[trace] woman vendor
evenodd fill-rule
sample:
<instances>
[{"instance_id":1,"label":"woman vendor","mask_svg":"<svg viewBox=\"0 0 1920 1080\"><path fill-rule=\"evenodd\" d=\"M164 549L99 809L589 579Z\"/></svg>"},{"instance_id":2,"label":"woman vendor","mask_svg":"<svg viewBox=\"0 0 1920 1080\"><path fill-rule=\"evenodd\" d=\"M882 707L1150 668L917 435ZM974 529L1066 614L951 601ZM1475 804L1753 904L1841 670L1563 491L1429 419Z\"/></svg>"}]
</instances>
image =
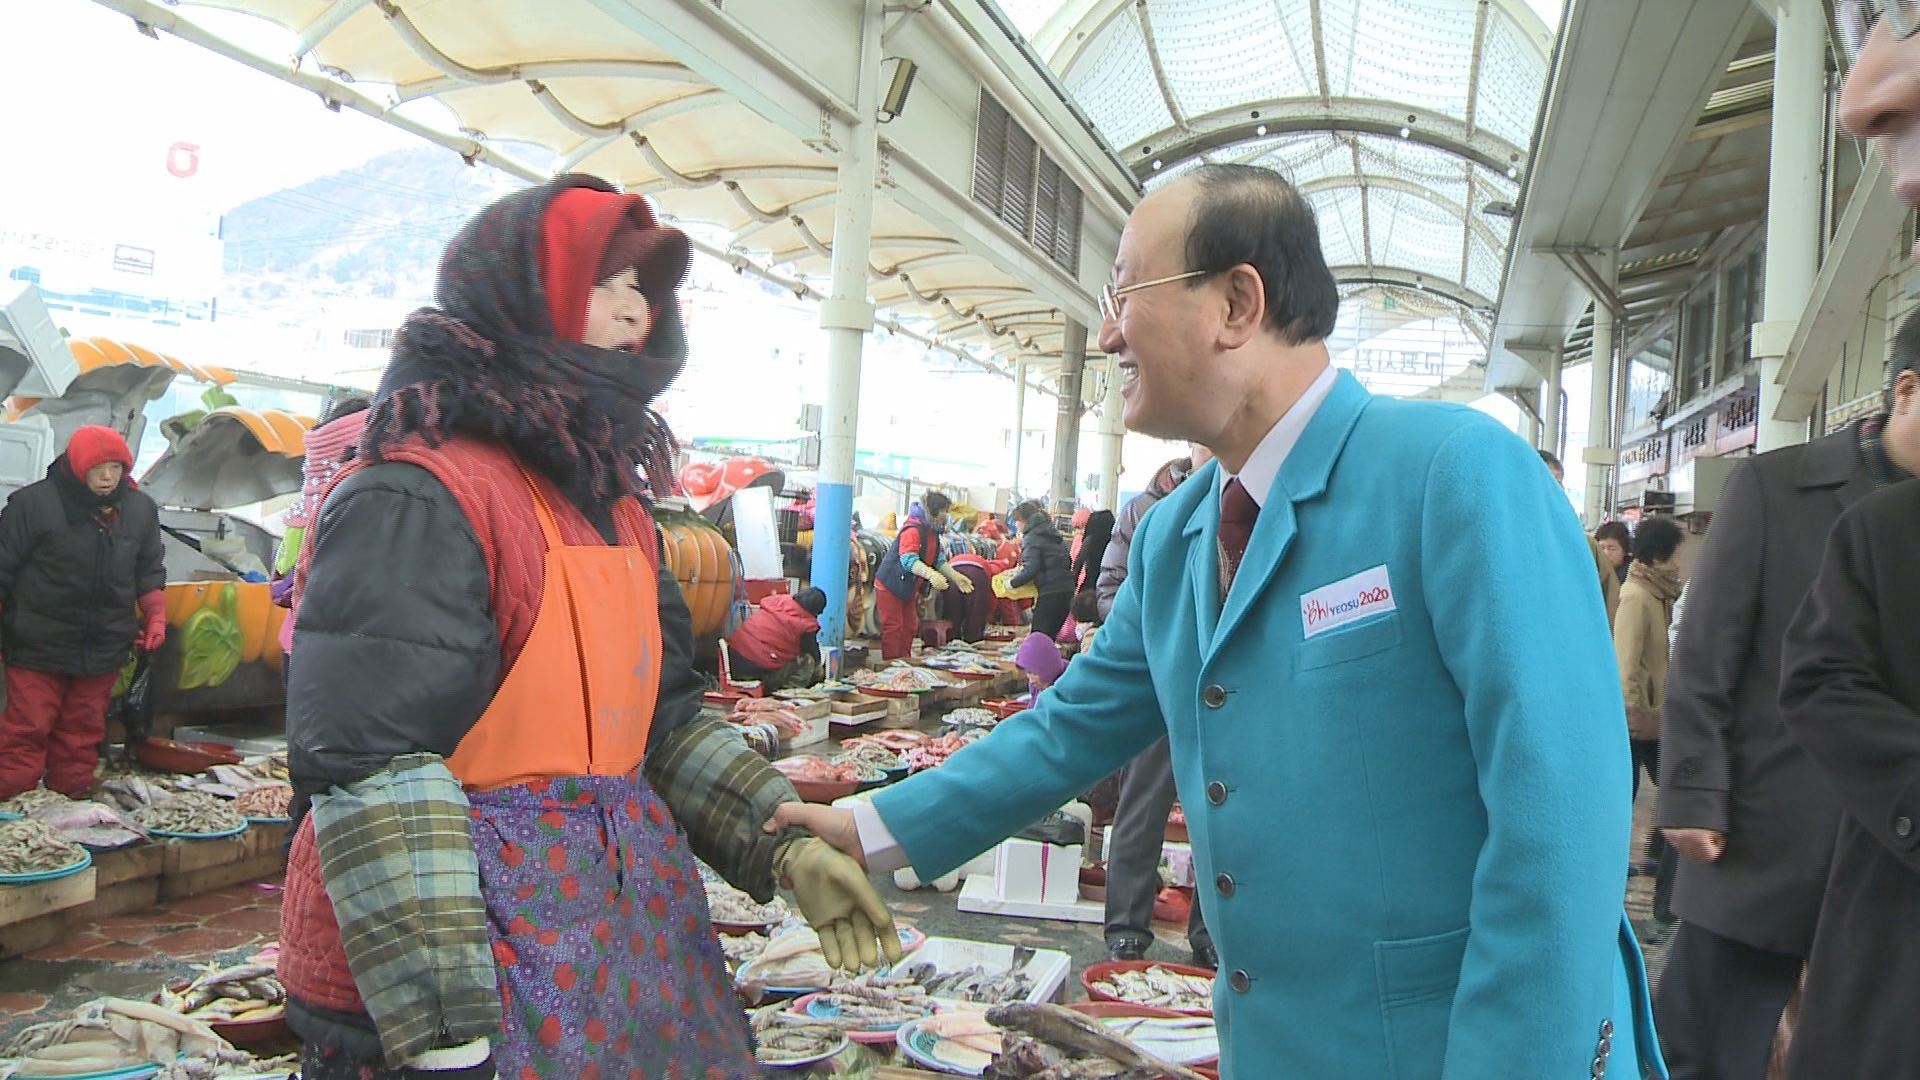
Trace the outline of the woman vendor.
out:
<instances>
[{"instance_id":1,"label":"woman vendor","mask_svg":"<svg viewBox=\"0 0 1920 1080\"><path fill-rule=\"evenodd\" d=\"M289 858L279 969L307 1080L403 1077L737 1077L757 1074L748 1031L712 930L695 855L761 902L788 885L836 968L899 954L892 923L856 863L792 832L768 836L757 827L794 790L721 723L702 719L688 610L661 556L648 495L670 490L671 434L650 405L683 368L687 347L677 290L690 265L689 240L657 223L646 203L587 176L567 176L499 199L462 228L442 258L433 305L403 324L358 447L326 491L296 570L298 663L292 666L287 725L295 784L314 796Z\"/></svg>"},{"instance_id":2,"label":"woman vendor","mask_svg":"<svg viewBox=\"0 0 1920 1080\"><path fill-rule=\"evenodd\" d=\"M946 565L942 540L952 500L940 492L931 492L910 508L908 519L901 526L876 573L876 599L881 631L882 656L888 661L908 657L919 630L919 606L927 587L943 593L953 584L964 594L973 592L973 583Z\"/></svg>"}]
</instances>

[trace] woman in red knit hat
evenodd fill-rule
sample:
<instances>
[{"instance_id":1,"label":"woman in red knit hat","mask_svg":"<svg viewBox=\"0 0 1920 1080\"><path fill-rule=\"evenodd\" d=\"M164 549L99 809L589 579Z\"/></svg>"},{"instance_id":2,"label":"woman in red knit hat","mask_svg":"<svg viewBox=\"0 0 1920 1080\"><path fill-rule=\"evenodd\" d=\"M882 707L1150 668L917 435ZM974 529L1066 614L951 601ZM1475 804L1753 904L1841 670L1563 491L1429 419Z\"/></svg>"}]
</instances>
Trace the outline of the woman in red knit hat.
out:
<instances>
[{"instance_id":1,"label":"woman in red knit hat","mask_svg":"<svg viewBox=\"0 0 1920 1080\"><path fill-rule=\"evenodd\" d=\"M133 645L151 652L165 641L163 548L156 505L126 475L134 460L125 439L110 427L82 426L71 435L66 451L50 466L46 478L14 493L0 515L0 637L5 652L7 704L0 718L0 800L41 785L72 797L83 797L92 789L112 689Z\"/></svg>"},{"instance_id":2,"label":"woman in red knit hat","mask_svg":"<svg viewBox=\"0 0 1920 1080\"><path fill-rule=\"evenodd\" d=\"M677 292L691 262L688 238L656 221L646 203L587 176L567 176L502 198L464 226L443 255L433 306L414 313L401 328L358 446L323 493L294 578L298 615L287 724L294 784L313 799L290 849L279 966L307 1080L374 1080L386 1077L744 1077L759 1071L713 928L695 855L760 901L789 886L834 966L870 965L899 946L890 918L856 862L796 829L773 837L759 827L795 790L722 721L703 718L689 614L661 551L649 500L671 490L672 435L650 405L680 372L688 351Z\"/></svg>"}]
</instances>

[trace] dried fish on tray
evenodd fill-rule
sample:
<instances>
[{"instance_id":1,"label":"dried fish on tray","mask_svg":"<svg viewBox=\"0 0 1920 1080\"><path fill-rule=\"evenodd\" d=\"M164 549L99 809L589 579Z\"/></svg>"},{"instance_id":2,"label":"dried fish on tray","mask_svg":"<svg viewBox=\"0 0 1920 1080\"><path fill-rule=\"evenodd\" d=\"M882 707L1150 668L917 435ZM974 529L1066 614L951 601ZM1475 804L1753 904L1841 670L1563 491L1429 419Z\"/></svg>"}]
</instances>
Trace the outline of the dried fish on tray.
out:
<instances>
[{"instance_id":1,"label":"dried fish on tray","mask_svg":"<svg viewBox=\"0 0 1920 1080\"><path fill-rule=\"evenodd\" d=\"M758 1011L751 1025L756 1047L756 1057L762 1064L785 1067L807 1065L836 1056L848 1047L848 1038L842 1029L836 1026L818 1023L783 1012L777 1005Z\"/></svg>"},{"instance_id":2,"label":"dried fish on tray","mask_svg":"<svg viewBox=\"0 0 1920 1080\"><path fill-rule=\"evenodd\" d=\"M136 822L154 833L187 836L199 836L228 834L245 827L246 819L231 803L197 792L175 794L155 805L134 811L133 816Z\"/></svg>"},{"instance_id":3,"label":"dried fish on tray","mask_svg":"<svg viewBox=\"0 0 1920 1080\"><path fill-rule=\"evenodd\" d=\"M134 823L116 808L98 800L47 805L33 812L30 817L51 827L66 840L97 849L117 848L145 839L147 831Z\"/></svg>"},{"instance_id":4,"label":"dried fish on tray","mask_svg":"<svg viewBox=\"0 0 1920 1080\"><path fill-rule=\"evenodd\" d=\"M892 693L903 693L953 687L954 683L927 669L903 664L897 664L880 671L862 671L851 676L849 680L857 687Z\"/></svg>"},{"instance_id":5,"label":"dried fish on tray","mask_svg":"<svg viewBox=\"0 0 1920 1080\"><path fill-rule=\"evenodd\" d=\"M16 821L0 822L0 875L20 875L42 873L67 868L87 858L86 851L43 822L29 818Z\"/></svg>"},{"instance_id":6,"label":"dried fish on tray","mask_svg":"<svg viewBox=\"0 0 1920 1080\"><path fill-rule=\"evenodd\" d=\"M210 967L182 988L161 990L156 1003L187 1018L213 1023L241 1023L271 1019L283 1014L286 994L271 965L251 962L228 967Z\"/></svg>"},{"instance_id":7,"label":"dried fish on tray","mask_svg":"<svg viewBox=\"0 0 1920 1080\"><path fill-rule=\"evenodd\" d=\"M269 819L284 818L288 816L294 788L289 784L273 783L241 792L234 801L233 808L247 818Z\"/></svg>"},{"instance_id":8,"label":"dried fish on tray","mask_svg":"<svg viewBox=\"0 0 1920 1080\"><path fill-rule=\"evenodd\" d=\"M787 920L791 913L785 901L776 895L768 904L756 904L749 895L715 877L705 882L712 922L732 926L778 926Z\"/></svg>"},{"instance_id":9,"label":"dried fish on tray","mask_svg":"<svg viewBox=\"0 0 1920 1080\"><path fill-rule=\"evenodd\" d=\"M1002 1050L983 1074L992 1080L1029 1080L1045 1076L1057 1080L1153 1080L1164 1077L1176 1080L1200 1080L1201 1074L1148 1053L1099 1022L1064 1007L1047 1004L1019 1003L993 1007L987 1011L987 1020L1002 1031Z\"/></svg>"},{"instance_id":10,"label":"dried fish on tray","mask_svg":"<svg viewBox=\"0 0 1920 1080\"><path fill-rule=\"evenodd\" d=\"M42 787L37 787L12 798L0 801L0 811L26 816L46 807L67 804L73 801L64 795Z\"/></svg>"},{"instance_id":11,"label":"dried fish on tray","mask_svg":"<svg viewBox=\"0 0 1920 1080\"><path fill-rule=\"evenodd\" d=\"M1212 1010L1214 981L1210 976L1188 973L1157 965L1141 969L1112 971L1089 982L1088 988L1096 997L1103 995L1112 1000L1188 1012L1207 1012Z\"/></svg>"},{"instance_id":12,"label":"dried fish on tray","mask_svg":"<svg viewBox=\"0 0 1920 1080\"><path fill-rule=\"evenodd\" d=\"M895 977L922 986L929 995L981 1005L989 1005L1024 1000L1034 989L1033 979L1023 973L1002 969L995 971L983 965L973 965L942 973L933 963L917 962L909 964Z\"/></svg>"},{"instance_id":13,"label":"dried fish on tray","mask_svg":"<svg viewBox=\"0 0 1920 1080\"><path fill-rule=\"evenodd\" d=\"M977 707L964 707L951 710L943 718L943 723L956 728L970 728L991 729L1000 722L1000 716L991 710Z\"/></svg>"},{"instance_id":14,"label":"dried fish on tray","mask_svg":"<svg viewBox=\"0 0 1920 1080\"><path fill-rule=\"evenodd\" d=\"M890 1042L892 1033L903 1024L929 1016L938 1008L923 987L909 981L869 977L837 983L825 992L805 996L794 1003L790 1010L815 1022L837 1026L861 1042Z\"/></svg>"},{"instance_id":15,"label":"dried fish on tray","mask_svg":"<svg viewBox=\"0 0 1920 1080\"><path fill-rule=\"evenodd\" d=\"M745 934L737 935L724 934L720 936L721 947L726 960L736 970L758 958L765 950L769 941L769 937L757 932L750 932Z\"/></svg>"},{"instance_id":16,"label":"dried fish on tray","mask_svg":"<svg viewBox=\"0 0 1920 1080\"><path fill-rule=\"evenodd\" d=\"M905 763L895 752L875 743L850 740L831 760L837 763L850 764L864 769L877 770L883 775L887 772L905 769Z\"/></svg>"}]
</instances>

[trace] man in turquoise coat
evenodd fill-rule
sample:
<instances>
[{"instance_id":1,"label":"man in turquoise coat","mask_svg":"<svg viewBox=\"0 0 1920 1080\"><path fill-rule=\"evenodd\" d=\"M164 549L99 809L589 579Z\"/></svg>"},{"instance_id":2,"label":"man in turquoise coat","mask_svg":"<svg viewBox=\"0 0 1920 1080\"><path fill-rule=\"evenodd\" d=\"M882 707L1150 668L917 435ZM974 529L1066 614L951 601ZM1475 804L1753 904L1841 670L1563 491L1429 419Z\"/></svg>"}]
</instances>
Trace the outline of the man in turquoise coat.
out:
<instances>
[{"instance_id":1,"label":"man in turquoise coat","mask_svg":"<svg viewBox=\"0 0 1920 1080\"><path fill-rule=\"evenodd\" d=\"M1621 911L1630 838L1630 756L1607 622L1583 530L1533 450L1485 414L1462 407L1373 397L1349 374L1332 369L1325 345L1339 304L1309 204L1276 172L1208 165L1148 196L1130 219L1103 307L1101 346L1121 363L1129 428L1211 447L1217 460L1153 508L1136 533L1127 580L1091 649L1029 710L941 766L880 792L859 812L784 808L780 820L806 824L881 869L905 863L931 881L1054 809L1166 735L1192 839L1201 901L1221 959L1215 999L1226 1077L1286 1080L1567 1080L1605 1076L1663 1077L1638 948Z\"/></svg>"}]
</instances>

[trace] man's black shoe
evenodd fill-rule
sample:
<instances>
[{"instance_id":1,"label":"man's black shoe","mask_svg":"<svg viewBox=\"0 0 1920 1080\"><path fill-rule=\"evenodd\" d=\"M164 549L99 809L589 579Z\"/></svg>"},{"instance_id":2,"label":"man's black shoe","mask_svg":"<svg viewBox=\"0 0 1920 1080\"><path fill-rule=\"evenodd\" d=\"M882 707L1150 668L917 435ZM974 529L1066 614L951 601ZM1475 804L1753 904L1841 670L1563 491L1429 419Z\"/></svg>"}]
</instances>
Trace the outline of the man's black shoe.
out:
<instances>
[{"instance_id":1,"label":"man's black shoe","mask_svg":"<svg viewBox=\"0 0 1920 1080\"><path fill-rule=\"evenodd\" d=\"M1129 937L1114 937L1107 940L1110 959L1114 961L1135 961L1144 960L1150 941Z\"/></svg>"},{"instance_id":2,"label":"man's black shoe","mask_svg":"<svg viewBox=\"0 0 1920 1080\"><path fill-rule=\"evenodd\" d=\"M1216 948L1210 944L1193 947L1192 953L1192 965L1212 970L1218 970L1218 956Z\"/></svg>"}]
</instances>

